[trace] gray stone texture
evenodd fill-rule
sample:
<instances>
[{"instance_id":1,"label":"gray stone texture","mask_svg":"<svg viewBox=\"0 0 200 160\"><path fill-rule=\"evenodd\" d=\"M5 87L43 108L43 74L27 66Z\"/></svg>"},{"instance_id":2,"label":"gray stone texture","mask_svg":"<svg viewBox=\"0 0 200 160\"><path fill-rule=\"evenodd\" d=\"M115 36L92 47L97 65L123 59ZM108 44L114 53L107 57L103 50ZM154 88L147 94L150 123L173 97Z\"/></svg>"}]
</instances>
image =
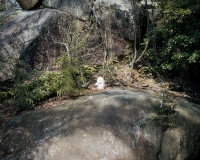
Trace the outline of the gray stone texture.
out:
<instances>
[{"instance_id":1,"label":"gray stone texture","mask_svg":"<svg viewBox=\"0 0 200 160\"><path fill-rule=\"evenodd\" d=\"M24 115L21 115L7 122L0 130L0 155L2 159L7 160L17 159L24 160L32 159L39 160L53 160L57 159L62 160L66 159L71 160L86 160L90 159L97 160L103 159L116 160L122 159L131 160L184 160L195 158L198 152L199 147L198 143L200 130L199 105L188 101L184 99L180 99L176 100L177 104L178 118L173 122L176 123L175 128L170 128L163 130L161 126L157 126L150 122L149 116L154 113L152 102L156 100L160 100L154 92L140 91L119 90L115 90L105 91L98 94L81 97L76 100L73 100L63 105L50 109L32 112ZM187 108L187 114L184 113Z\"/></svg>"}]
</instances>

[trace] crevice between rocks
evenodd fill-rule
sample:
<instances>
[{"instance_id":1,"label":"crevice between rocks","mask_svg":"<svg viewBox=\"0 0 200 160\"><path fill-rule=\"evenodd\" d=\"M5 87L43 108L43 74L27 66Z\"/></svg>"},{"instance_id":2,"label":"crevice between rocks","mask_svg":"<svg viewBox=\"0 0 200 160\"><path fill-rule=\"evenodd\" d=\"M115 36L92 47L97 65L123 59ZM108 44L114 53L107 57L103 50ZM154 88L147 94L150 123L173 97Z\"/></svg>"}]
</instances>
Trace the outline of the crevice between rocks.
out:
<instances>
[{"instance_id":1,"label":"crevice between rocks","mask_svg":"<svg viewBox=\"0 0 200 160\"><path fill-rule=\"evenodd\" d=\"M160 159L162 152L162 147L164 134L165 131L163 129L162 134L160 138L161 138L161 141L159 149L156 155L155 160L160 160Z\"/></svg>"},{"instance_id":2,"label":"crevice between rocks","mask_svg":"<svg viewBox=\"0 0 200 160\"><path fill-rule=\"evenodd\" d=\"M43 5L42 0L41 0L39 1L38 1L34 7L33 8L33 9L37 9L41 7Z\"/></svg>"},{"instance_id":3,"label":"crevice between rocks","mask_svg":"<svg viewBox=\"0 0 200 160\"><path fill-rule=\"evenodd\" d=\"M192 160L200 160L200 148L198 152L198 153L195 159Z\"/></svg>"}]
</instances>

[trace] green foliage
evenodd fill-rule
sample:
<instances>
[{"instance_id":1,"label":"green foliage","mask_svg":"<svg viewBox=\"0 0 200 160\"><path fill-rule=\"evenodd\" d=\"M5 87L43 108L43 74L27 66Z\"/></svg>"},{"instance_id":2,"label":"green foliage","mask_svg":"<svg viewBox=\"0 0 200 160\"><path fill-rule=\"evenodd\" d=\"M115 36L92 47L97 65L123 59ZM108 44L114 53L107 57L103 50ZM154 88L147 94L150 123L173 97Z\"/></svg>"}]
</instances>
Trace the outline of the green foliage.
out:
<instances>
[{"instance_id":1,"label":"green foliage","mask_svg":"<svg viewBox=\"0 0 200 160\"><path fill-rule=\"evenodd\" d=\"M2 54L0 52L0 70L2 70L6 68L7 66L11 66L13 62L14 64L15 62L15 58L7 57L6 57Z\"/></svg>"},{"instance_id":2,"label":"green foliage","mask_svg":"<svg viewBox=\"0 0 200 160\"><path fill-rule=\"evenodd\" d=\"M0 1L0 12L4 10L4 3L3 2L5 1L1 0Z\"/></svg>"},{"instance_id":3,"label":"green foliage","mask_svg":"<svg viewBox=\"0 0 200 160\"><path fill-rule=\"evenodd\" d=\"M172 95L166 91L162 91L162 99L161 101L157 101L153 102L153 106L156 113L156 115L152 117L151 116L151 121L155 124L161 126L165 129L168 127L172 127L175 126L175 119L177 115L177 111L175 111L175 105L172 100Z\"/></svg>"},{"instance_id":4,"label":"green foliage","mask_svg":"<svg viewBox=\"0 0 200 160\"><path fill-rule=\"evenodd\" d=\"M95 74L98 70L98 68L96 66L92 65L83 65L80 70L81 70L80 78L82 81L83 82L84 82L91 78L91 76Z\"/></svg>"},{"instance_id":5,"label":"green foliage","mask_svg":"<svg viewBox=\"0 0 200 160\"><path fill-rule=\"evenodd\" d=\"M175 72L180 73L190 71L190 73L198 72L200 70L194 70L193 65L197 66L200 62L200 24L199 20L200 6L199 0L195 0L191 1L187 0L185 1L169 0L163 1L165 0L157 0L159 7L159 13L156 20L156 26L155 30L151 32L156 34L156 44L157 44L156 48L148 50L145 56L154 66L158 70L162 72L167 74Z\"/></svg>"},{"instance_id":6,"label":"green foliage","mask_svg":"<svg viewBox=\"0 0 200 160\"><path fill-rule=\"evenodd\" d=\"M15 81L20 82L26 80L30 78L30 76L29 72L31 72L31 70L30 66L23 61L19 59L14 59L15 66L12 70L14 76L15 74Z\"/></svg>"},{"instance_id":7,"label":"green foliage","mask_svg":"<svg viewBox=\"0 0 200 160\"><path fill-rule=\"evenodd\" d=\"M105 79L108 86L113 86L114 84L115 74L115 70L114 65L115 61L111 60L113 61L107 61L106 64L103 69L103 76Z\"/></svg>"},{"instance_id":8,"label":"green foliage","mask_svg":"<svg viewBox=\"0 0 200 160\"><path fill-rule=\"evenodd\" d=\"M144 66L140 68L139 71L139 72L141 75L142 76L152 77L152 75L151 71L149 67Z\"/></svg>"},{"instance_id":9,"label":"green foliage","mask_svg":"<svg viewBox=\"0 0 200 160\"><path fill-rule=\"evenodd\" d=\"M78 74L76 70L72 67L68 67L60 71L56 71L46 72L34 80L32 81L23 81L23 83L19 83L19 81L15 81L18 83L14 83L9 87L4 87L4 91L0 92L0 101L5 104L3 105L10 106L14 106L14 107L17 113L18 112L25 110L33 109L37 103L37 102L42 101L52 96L60 96L65 94L72 95L81 93L76 83L77 74Z\"/></svg>"}]
</instances>

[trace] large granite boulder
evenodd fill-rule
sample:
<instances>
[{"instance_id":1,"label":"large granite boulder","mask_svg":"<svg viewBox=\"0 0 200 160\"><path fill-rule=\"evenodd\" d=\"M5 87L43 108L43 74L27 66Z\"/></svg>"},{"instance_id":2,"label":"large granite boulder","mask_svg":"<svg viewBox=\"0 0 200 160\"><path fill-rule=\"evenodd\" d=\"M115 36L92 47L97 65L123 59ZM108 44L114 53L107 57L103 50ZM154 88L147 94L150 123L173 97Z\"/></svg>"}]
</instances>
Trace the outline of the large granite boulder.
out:
<instances>
[{"instance_id":1,"label":"large granite boulder","mask_svg":"<svg viewBox=\"0 0 200 160\"><path fill-rule=\"evenodd\" d=\"M37 4L40 3L38 2L42 0L16 0L22 8L22 9L27 10L33 9L36 5L37 7Z\"/></svg>"},{"instance_id":2,"label":"large granite boulder","mask_svg":"<svg viewBox=\"0 0 200 160\"><path fill-rule=\"evenodd\" d=\"M57 159L78 160L87 160L89 159L98 160L102 159L117 160L121 159L126 160L189 160L195 160L200 149L199 143L200 139L200 107L199 102L190 102L183 98L176 99L175 103L177 104L176 110L178 113L177 117L173 121L175 126L167 129L151 121L151 116L156 114L153 105L155 101L160 102L161 100L156 93L145 91L111 90L97 94L81 97L76 100L72 100L61 106L45 110L37 111L16 117L6 123L0 130L0 158L3 160L16 160L14 159L27 160L31 159L40 160L53 160Z\"/></svg>"}]
</instances>

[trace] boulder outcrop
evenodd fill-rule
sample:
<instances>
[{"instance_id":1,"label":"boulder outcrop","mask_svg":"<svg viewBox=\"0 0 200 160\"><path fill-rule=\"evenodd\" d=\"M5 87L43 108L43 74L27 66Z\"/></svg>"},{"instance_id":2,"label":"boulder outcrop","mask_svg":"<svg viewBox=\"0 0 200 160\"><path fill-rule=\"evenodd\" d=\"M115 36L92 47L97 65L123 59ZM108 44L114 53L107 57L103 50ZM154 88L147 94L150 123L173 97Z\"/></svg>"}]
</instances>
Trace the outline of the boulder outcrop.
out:
<instances>
[{"instance_id":1,"label":"boulder outcrop","mask_svg":"<svg viewBox=\"0 0 200 160\"><path fill-rule=\"evenodd\" d=\"M40 1L42 0L16 0L23 9L28 10L33 9L39 2Z\"/></svg>"},{"instance_id":2,"label":"boulder outcrop","mask_svg":"<svg viewBox=\"0 0 200 160\"><path fill-rule=\"evenodd\" d=\"M119 90L115 90L105 91L98 94L81 97L76 100L73 100L61 106L50 109L38 111L19 116L7 122L4 126L0 128L0 158L4 160L12 160L16 159L25 160L29 159L46 160L62 159L75 160L86 160L91 159L96 160L103 159L116 160L120 159L133 160L186 160L188 159L195 160L200 148L199 144L200 138L200 116L199 103L194 102L190 102L185 99L176 99L178 116L174 120L175 126L166 130L162 127L151 122L151 115L156 114L153 106L154 102L162 100L155 93L146 91L139 91Z\"/></svg>"},{"instance_id":3,"label":"boulder outcrop","mask_svg":"<svg viewBox=\"0 0 200 160\"><path fill-rule=\"evenodd\" d=\"M0 36L0 54L7 59L9 58L9 64L7 60L4 66L0 72L0 80L4 80L9 78L11 74L11 68L14 67L14 59L16 59L24 57L28 63L31 59L32 61L33 54L37 55L38 49L38 42L40 37L41 39L41 33L46 24L51 21L53 17L60 16L64 14L58 10L47 9L43 9L41 10L27 11L19 10L13 11L8 11L0 13L0 19L3 20L0 27L1 27ZM55 57L51 57L52 60ZM45 60L48 62L48 59Z\"/></svg>"},{"instance_id":4,"label":"boulder outcrop","mask_svg":"<svg viewBox=\"0 0 200 160\"><path fill-rule=\"evenodd\" d=\"M52 8L63 11L72 15L79 18L80 19L85 20L89 20L91 12L91 8L93 1L94 0L62 0L64 1L56 0L43 0L42 3L43 7L50 8Z\"/></svg>"},{"instance_id":5,"label":"boulder outcrop","mask_svg":"<svg viewBox=\"0 0 200 160\"><path fill-rule=\"evenodd\" d=\"M131 44L134 40L134 25L132 21L132 14L130 11L130 5L123 5L122 0L114 2L115 1L107 1L107 3L103 3L103 1L97 1L94 3L93 1L81 0L76 1L70 0L61 1L51 0L52 1L44 0L42 4L44 8L40 8L36 10L25 11L25 10L8 11L0 13L0 47L1 45L0 51L1 55L11 58L19 58L24 60L29 63L32 68L43 70L51 70L56 61L56 58L67 51L66 46L70 49L71 46L65 45L71 42L66 42L67 38L73 31L74 37L85 37L89 32L89 37L82 53L89 63L102 64L104 60L104 54L107 53L108 58L131 53ZM10 62L7 66L3 68L0 74L1 80L7 79L11 76L11 72L9 75L9 67L14 66L14 62ZM77 34L81 29L85 35L79 35ZM74 25L70 31L69 29L69 25Z\"/></svg>"}]
</instances>

